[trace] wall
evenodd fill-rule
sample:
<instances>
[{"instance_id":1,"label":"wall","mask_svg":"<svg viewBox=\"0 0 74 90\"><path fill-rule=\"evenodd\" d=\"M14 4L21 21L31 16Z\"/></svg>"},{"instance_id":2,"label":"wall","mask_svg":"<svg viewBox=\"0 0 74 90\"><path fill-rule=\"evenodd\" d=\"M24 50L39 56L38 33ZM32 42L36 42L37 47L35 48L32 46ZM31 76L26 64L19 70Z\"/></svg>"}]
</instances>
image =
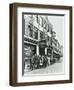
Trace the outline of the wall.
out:
<instances>
[{"instance_id":1,"label":"wall","mask_svg":"<svg viewBox=\"0 0 74 90\"><path fill-rule=\"evenodd\" d=\"M12 3L14 0L0 0L0 90L2 89L3 90L7 90L5 89L10 90L14 90L12 89L17 90L41 90L39 89L43 90L42 89L46 90L44 89L49 90L57 90L61 89L62 90L66 89L69 90L73 90L74 86L74 82L71 84L65 84L51 85L34 86L18 87L13 87L9 86L8 81L9 83L9 3ZM49 4L64 5L72 5L73 7L73 11L74 9L74 0L15 0L15 1L16 2L32 3ZM74 17L74 12L73 15ZM74 22L74 19L73 20Z\"/></svg>"}]
</instances>

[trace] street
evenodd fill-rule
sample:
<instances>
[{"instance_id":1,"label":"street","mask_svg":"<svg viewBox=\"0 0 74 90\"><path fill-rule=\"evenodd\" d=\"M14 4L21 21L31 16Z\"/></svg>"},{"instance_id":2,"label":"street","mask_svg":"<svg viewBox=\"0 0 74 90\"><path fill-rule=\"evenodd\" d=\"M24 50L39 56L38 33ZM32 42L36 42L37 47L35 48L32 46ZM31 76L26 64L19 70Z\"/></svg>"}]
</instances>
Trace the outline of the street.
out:
<instances>
[{"instance_id":1,"label":"street","mask_svg":"<svg viewBox=\"0 0 74 90\"><path fill-rule=\"evenodd\" d=\"M41 75L46 74L51 74L49 75L53 74L57 74L55 73L59 74L62 73L63 75L64 71L64 64L63 59L61 62L57 62L51 65L49 65L45 68L36 69L29 72L24 73L24 77L27 73L27 75L32 75L30 74L36 75L38 75L41 74L39 75L43 74Z\"/></svg>"}]
</instances>

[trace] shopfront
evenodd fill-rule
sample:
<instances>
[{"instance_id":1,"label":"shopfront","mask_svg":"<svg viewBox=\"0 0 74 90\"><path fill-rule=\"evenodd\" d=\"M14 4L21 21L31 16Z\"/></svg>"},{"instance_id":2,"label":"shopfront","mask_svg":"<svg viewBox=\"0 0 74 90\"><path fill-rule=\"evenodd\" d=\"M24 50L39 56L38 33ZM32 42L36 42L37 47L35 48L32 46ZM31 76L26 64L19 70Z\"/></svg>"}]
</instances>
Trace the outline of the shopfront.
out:
<instances>
[{"instance_id":1,"label":"shopfront","mask_svg":"<svg viewBox=\"0 0 74 90\"><path fill-rule=\"evenodd\" d=\"M36 45L25 43L24 44L24 69L25 71L24 72L30 71L30 61L32 57L32 56L36 54Z\"/></svg>"}]
</instances>

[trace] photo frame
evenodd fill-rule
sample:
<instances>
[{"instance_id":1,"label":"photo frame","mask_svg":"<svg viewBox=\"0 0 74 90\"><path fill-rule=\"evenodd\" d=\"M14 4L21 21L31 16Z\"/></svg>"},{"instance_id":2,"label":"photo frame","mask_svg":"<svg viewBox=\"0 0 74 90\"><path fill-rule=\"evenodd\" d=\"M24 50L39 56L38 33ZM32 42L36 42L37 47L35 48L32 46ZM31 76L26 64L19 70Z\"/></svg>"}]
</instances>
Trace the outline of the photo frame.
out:
<instances>
[{"instance_id":1,"label":"photo frame","mask_svg":"<svg viewBox=\"0 0 74 90\"><path fill-rule=\"evenodd\" d=\"M10 13L10 38L9 36L10 42L9 40L10 46L10 64L9 62L10 68L10 77L9 84L12 86L23 86L36 85L55 84L72 83L72 6L51 5L37 4L19 3L13 3L9 5Z\"/></svg>"}]
</instances>

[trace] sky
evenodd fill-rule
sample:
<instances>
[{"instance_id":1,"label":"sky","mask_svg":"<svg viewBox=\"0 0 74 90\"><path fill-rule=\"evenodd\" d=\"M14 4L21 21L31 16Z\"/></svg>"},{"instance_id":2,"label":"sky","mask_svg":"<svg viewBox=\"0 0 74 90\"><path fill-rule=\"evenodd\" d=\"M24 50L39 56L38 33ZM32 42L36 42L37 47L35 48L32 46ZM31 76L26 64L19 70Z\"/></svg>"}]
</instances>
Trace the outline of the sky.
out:
<instances>
[{"instance_id":1,"label":"sky","mask_svg":"<svg viewBox=\"0 0 74 90\"><path fill-rule=\"evenodd\" d=\"M64 16L50 16L52 15L48 16L48 18L53 27L53 31L57 32L56 33L56 37L55 37L59 42L62 46L64 43L63 44L64 40Z\"/></svg>"}]
</instances>

